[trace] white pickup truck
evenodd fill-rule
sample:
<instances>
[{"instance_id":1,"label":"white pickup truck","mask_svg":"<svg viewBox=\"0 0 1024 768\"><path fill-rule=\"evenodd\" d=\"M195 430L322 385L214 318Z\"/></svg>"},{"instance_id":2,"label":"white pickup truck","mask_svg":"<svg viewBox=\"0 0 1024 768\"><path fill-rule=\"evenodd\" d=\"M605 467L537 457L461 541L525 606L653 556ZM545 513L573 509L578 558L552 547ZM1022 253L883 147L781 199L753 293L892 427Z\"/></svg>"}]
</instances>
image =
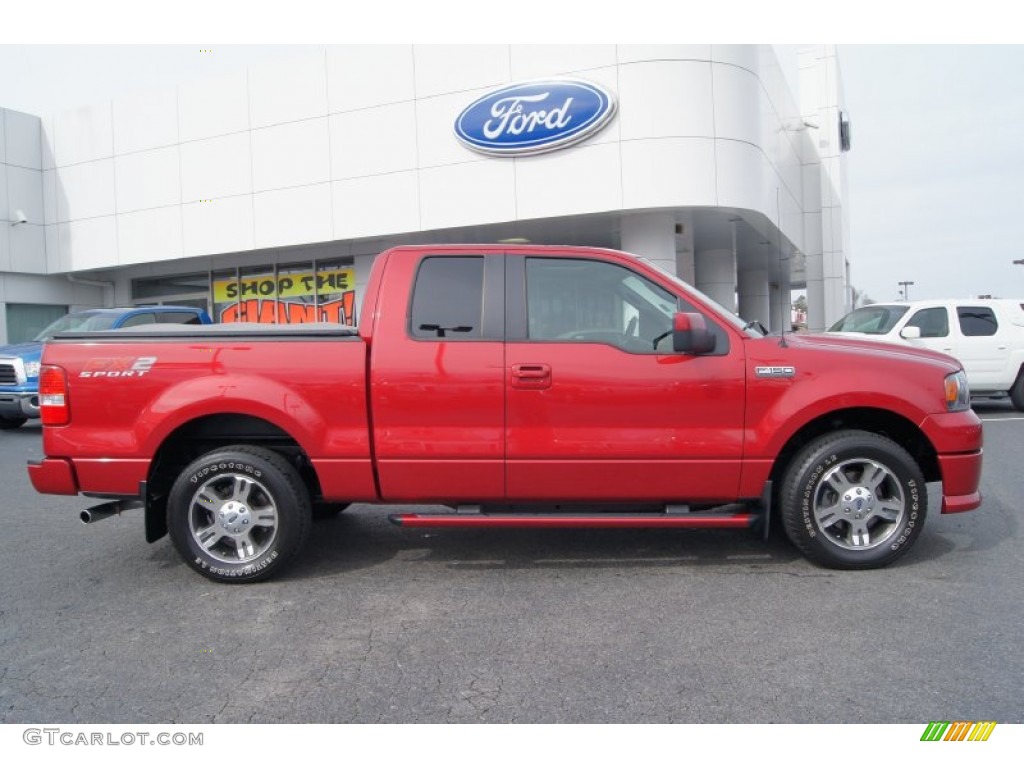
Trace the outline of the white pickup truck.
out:
<instances>
[{"instance_id":1,"label":"white pickup truck","mask_svg":"<svg viewBox=\"0 0 1024 768\"><path fill-rule=\"evenodd\" d=\"M1015 408L1024 411L1024 303L1020 300L994 299L952 299L944 300L885 303L862 307L845 316L829 329L828 333L854 337L869 337L875 340L926 348L951 355L960 361L966 373L972 396L988 397L1009 395Z\"/></svg>"}]
</instances>

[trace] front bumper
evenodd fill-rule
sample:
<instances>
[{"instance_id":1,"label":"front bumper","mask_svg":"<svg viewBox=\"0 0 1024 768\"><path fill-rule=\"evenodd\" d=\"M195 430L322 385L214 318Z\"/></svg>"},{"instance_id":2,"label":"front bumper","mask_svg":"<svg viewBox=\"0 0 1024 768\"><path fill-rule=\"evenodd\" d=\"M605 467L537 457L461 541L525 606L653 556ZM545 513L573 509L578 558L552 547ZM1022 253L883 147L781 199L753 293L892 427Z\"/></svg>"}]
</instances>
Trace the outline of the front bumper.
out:
<instances>
[{"instance_id":1,"label":"front bumper","mask_svg":"<svg viewBox=\"0 0 1024 768\"><path fill-rule=\"evenodd\" d=\"M983 436L982 423L973 410L928 416L920 427L936 449L942 484L942 513L964 512L975 509L982 504L982 496L979 489L983 462Z\"/></svg>"},{"instance_id":2,"label":"front bumper","mask_svg":"<svg viewBox=\"0 0 1024 768\"><path fill-rule=\"evenodd\" d=\"M15 418L28 418L35 419L40 417L38 392L26 392L20 393L0 392L0 417Z\"/></svg>"}]
</instances>

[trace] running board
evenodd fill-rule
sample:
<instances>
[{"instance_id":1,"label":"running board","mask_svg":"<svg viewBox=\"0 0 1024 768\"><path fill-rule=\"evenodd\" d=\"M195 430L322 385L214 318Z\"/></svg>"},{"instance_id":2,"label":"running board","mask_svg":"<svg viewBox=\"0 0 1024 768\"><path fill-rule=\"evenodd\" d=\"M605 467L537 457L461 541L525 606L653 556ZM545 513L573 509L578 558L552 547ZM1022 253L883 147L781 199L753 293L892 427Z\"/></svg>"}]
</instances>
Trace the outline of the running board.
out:
<instances>
[{"instance_id":1,"label":"running board","mask_svg":"<svg viewBox=\"0 0 1024 768\"><path fill-rule=\"evenodd\" d=\"M721 528L736 529L753 527L760 519L760 515L747 512L719 513L653 514L645 513L623 514L568 514L546 513L526 514L486 513L470 514L462 513L440 514L395 514L388 516L391 522L401 527L440 528Z\"/></svg>"}]
</instances>

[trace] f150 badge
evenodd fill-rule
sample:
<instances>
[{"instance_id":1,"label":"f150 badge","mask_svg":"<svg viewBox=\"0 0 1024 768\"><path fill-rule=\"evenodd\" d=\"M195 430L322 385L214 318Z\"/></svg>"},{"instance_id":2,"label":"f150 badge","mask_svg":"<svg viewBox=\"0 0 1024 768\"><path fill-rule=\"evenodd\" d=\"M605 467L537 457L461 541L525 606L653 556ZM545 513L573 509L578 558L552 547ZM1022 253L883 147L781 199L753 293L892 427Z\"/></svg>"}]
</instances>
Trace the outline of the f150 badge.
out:
<instances>
[{"instance_id":1,"label":"f150 badge","mask_svg":"<svg viewBox=\"0 0 1024 768\"><path fill-rule=\"evenodd\" d=\"M792 366L757 366L755 369L755 375L759 378L793 378L797 370Z\"/></svg>"},{"instance_id":2,"label":"f150 badge","mask_svg":"<svg viewBox=\"0 0 1024 768\"><path fill-rule=\"evenodd\" d=\"M158 358L154 356L133 358L124 357L116 358L92 358L85 363L79 374L79 378L119 378L140 377L150 372Z\"/></svg>"}]
</instances>

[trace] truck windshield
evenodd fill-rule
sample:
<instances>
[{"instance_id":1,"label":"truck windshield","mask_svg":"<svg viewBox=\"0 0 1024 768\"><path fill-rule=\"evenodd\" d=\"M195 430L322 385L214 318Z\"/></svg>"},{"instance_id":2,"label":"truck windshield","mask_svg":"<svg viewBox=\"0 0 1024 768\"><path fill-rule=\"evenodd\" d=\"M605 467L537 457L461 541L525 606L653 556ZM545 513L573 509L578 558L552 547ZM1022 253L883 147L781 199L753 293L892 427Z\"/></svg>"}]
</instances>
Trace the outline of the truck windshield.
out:
<instances>
[{"instance_id":1,"label":"truck windshield","mask_svg":"<svg viewBox=\"0 0 1024 768\"><path fill-rule=\"evenodd\" d=\"M895 305L870 305L853 311L845 316L829 328L829 332L852 332L879 335L888 333L908 310L908 307Z\"/></svg>"},{"instance_id":2,"label":"truck windshield","mask_svg":"<svg viewBox=\"0 0 1024 768\"><path fill-rule=\"evenodd\" d=\"M111 329L118 318L117 314L111 314L88 312L68 314L49 325L34 338L35 341L46 341L57 333L73 331L98 331Z\"/></svg>"}]
</instances>

